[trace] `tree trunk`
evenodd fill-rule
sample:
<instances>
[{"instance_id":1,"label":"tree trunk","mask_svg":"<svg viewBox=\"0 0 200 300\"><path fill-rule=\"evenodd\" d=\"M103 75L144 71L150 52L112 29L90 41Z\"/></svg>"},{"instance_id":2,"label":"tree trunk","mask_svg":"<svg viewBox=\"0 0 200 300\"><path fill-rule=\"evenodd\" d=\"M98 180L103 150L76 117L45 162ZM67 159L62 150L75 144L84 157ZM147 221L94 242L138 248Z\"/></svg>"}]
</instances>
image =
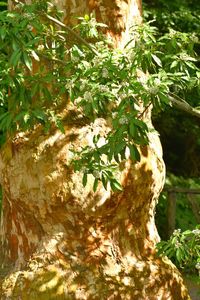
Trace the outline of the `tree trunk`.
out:
<instances>
[{"instance_id":1,"label":"tree trunk","mask_svg":"<svg viewBox=\"0 0 200 300\"><path fill-rule=\"evenodd\" d=\"M1 264L7 274L2 280L1 299L21 299L25 300L60 299L117 299L146 300L171 299L180 300L189 298L186 288L178 271L168 259L155 257L155 245L159 240L154 221L155 206L160 192L164 183L165 171L159 139L156 133L150 132L150 145L141 148L141 161L133 165L129 159L124 163L120 176L122 184L124 188L123 192L114 193L110 190L105 191L100 184L95 194L92 190L93 182L92 175L85 189L81 183L82 174L74 173L70 165L72 147L78 148L83 145L91 144L92 136L98 134L104 136L109 128L105 120L97 119L92 125L87 123L82 116L77 116L75 111L67 109L67 116L65 124L66 133L62 134L56 129L45 135L40 127L31 132L17 134L10 144L6 144L0 155L0 179L3 189L3 210L1 222L1 243L2 247ZM128 30L132 22L140 19L141 9L139 1L131 0L71 1L56 1L65 12L65 23L70 22L71 15L80 15L95 10L98 19L109 25L109 33L118 45L123 45L128 38ZM145 116L146 120L150 125L150 112Z\"/></svg>"}]
</instances>

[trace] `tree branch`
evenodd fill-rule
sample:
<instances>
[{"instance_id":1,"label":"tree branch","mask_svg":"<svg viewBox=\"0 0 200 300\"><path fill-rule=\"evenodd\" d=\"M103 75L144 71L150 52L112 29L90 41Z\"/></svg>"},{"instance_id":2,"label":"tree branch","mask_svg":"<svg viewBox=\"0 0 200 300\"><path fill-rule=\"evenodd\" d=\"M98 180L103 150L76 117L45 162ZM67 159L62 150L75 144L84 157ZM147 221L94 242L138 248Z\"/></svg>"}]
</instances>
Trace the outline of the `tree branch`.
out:
<instances>
[{"instance_id":1,"label":"tree branch","mask_svg":"<svg viewBox=\"0 0 200 300\"><path fill-rule=\"evenodd\" d=\"M59 26L63 28L67 31L71 33L75 38L81 42L96 55L98 55L98 52L85 40L80 36L72 29L71 28L60 21L54 18L53 17L46 14L45 13L46 18L50 20Z\"/></svg>"},{"instance_id":2,"label":"tree branch","mask_svg":"<svg viewBox=\"0 0 200 300\"><path fill-rule=\"evenodd\" d=\"M168 96L173 106L174 106L183 111L184 111L189 114L197 117L200 118L200 110L198 110L194 108L185 101L182 99L181 98L177 99L176 96L172 96L174 95L170 93Z\"/></svg>"},{"instance_id":3,"label":"tree branch","mask_svg":"<svg viewBox=\"0 0 200 300\"><path fill-rule=\"evenodd\" d=\"M168 96L173 106L174 106L180 110L184 111L189 114L197 117L200 118L200 110L198 110L194 108L185 101L176 95L174 95L171 93L169 93ZM47 14L45 14L46 18L48 19L59 26L63 28L70 33L78 40L94 53L96 55L98 55L98 52L84 39L79 35L71 28L60 21ZM62 63L61 61L56 59L57 62Z\"/></svg>"}]
</instances>

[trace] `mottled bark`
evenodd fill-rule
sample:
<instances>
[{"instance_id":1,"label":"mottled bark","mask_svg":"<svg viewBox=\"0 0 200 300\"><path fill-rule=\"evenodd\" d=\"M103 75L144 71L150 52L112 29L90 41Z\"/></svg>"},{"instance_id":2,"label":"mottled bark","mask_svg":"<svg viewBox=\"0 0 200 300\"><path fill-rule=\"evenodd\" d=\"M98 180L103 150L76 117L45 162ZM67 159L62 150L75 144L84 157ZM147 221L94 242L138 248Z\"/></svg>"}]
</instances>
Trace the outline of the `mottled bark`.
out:
<instances>
[{"instance_id":1,"label":"mottled bark","mask_svg":"<svg viewBox=\"0 0 200 300\"><path fill-rule=\"evenodd\" d=\"M124 188L123 192L116 193L105 191L100 184L95 194L92 190L93 178L89 178L88 185L84 189L81 182L82 174L74 173L70 164L72 157L70 149L74 146L77 150L81 146L91 144L93 135L98 133L103 137L110 128L104 119L98 119L92 124L88 124L86 120L74 110L67 108L65 126L66 133L62 134L56 129L45 135L40 127L31 132L18 134L14 139L1 150L0 159L0 180L3 187L3 212L1 226L1 237L2 249L1 262L2 266L9 269L9 274L2 280L1 299L21 299L26 300L41 299L117 299L146 300L171 299L180 300L189 298L181 277L176 268L165 258L157 258L155 254L155 244L159 239L154 221L155 206L164 182L165 172L161 148L158 136L155 132L149 134L150 145L141 148L141 161L133 165L129 159L121 165L121 171L118 176ZM65 22L69 21L71 15L79 15L95 9L97 18L109 25L109 34L115 38L116 44L122 45L128 36L128 30L131 23L140 19L141 10L137 1L131 0L69 1L54 1L65 10ZM146 121L150 125L150 111L145 117Z\"/></svg>"}]
</instances>

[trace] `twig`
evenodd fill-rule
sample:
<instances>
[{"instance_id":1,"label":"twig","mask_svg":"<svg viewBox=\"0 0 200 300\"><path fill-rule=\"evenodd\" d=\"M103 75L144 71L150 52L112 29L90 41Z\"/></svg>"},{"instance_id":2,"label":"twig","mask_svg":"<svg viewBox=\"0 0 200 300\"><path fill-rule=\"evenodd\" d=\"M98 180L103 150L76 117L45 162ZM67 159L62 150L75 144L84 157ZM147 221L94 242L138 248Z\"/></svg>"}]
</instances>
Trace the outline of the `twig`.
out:
<instances>
[{"instance_id":1,"label":"twig","mask_svg":"<svg viewBox=\"0 0 200 300\"><path fill-rule=\"evenodd\" d=\"M138 116L138 119L141 119L144 115L145 113L152 104L151 101Z\"/></svg>"},{"instance_id":2,"label":"twig","mask_svg":"<svg viewBox=\"0 0 200 300\"><path fill-rule=\"evenodd\" d=\"M96 55L98 55L98 52L94 49L93 49L89 43L80 36L72 29L71 28L60 21L54 18L53 17L46 14L45 13L46 18L50 20L56 24L63 28L67 31L69 32L81 42Z\"/></svg>"}]
</instances>

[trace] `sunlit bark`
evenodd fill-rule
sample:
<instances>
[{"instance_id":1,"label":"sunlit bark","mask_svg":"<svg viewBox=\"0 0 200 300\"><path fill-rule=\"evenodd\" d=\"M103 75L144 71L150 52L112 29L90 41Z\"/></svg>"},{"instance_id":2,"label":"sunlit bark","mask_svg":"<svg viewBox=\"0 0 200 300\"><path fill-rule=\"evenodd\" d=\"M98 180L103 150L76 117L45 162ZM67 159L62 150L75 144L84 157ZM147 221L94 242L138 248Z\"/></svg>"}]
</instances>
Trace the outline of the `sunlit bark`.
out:
<instances>
[{"instance_id":1,"label":"sunlit bark","mask_svg":"<svg viewBox=\"0 0 200 300\"><path fill-rule=\"evenodd\" d=\"M56 129L45 135L39 127L34 132L18 134L12 141L11 145L5 145L0 154L0 180L3 187L3 212L1 226L1 237L2 249L1 262L4 269L10 272L2 282L1 299L25 299L29 300L38 299L112 299L149 300L168 299L181 300L189 298L181 277L177 270L166 258L160 259L155 255L155 245L159 239L154 221L155 206L160 192L164 183L165 171L159 139L157 134L152 131L149 136L150 144L141 148L141 161L135 165L128 160L122 165L120 179L124 188L123 192L117 193L106 191L100 186L95 194L92 190L93 181L92 175L87 186L83 188L81 181L82 174L74 173L70 164L72 146L77 149L81 146L91 144L93 135L98 133L103 137L110 128L104 119L98 119L91 125L81 116L77 116L75 111L67 109L65 125L66 133L62 134ZM129 28L134 22L139 22L141 14L141 2L134 0L103 0L73 1L55 1L65 12L64 23L70 23L74 15L78 16L95 10L97 19L109 25L108 34L114 39L116 46L121 46L128 40ZM143 117L150 126L151 111Z\"/></svg>"}]
</instances>

